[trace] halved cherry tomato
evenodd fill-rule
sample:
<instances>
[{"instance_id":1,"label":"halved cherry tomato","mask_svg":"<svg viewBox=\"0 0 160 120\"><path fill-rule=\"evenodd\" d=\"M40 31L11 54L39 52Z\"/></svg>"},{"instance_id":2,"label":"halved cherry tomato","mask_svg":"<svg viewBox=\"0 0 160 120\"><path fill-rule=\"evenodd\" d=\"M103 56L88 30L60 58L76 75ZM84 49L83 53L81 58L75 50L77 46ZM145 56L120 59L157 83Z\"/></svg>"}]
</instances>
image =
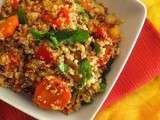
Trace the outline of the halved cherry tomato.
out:
<instances>
[{"instance_id":1,"label":"halved cherry tomato","mask_svg":"<svg viewBox=\"0 0 160 120\"><path fill-rule=\"evenodd\" d=\"M44 109L48 109L49 111L49 109L58 110L62 110L66 107L69 102L71 98L71 93L69 88L66 82L65 82L59 78L55 76L52 76L54 77L50 79L51 80L45 79L36 87L36 88L33 100L33 103L37 104L40 107Z\"/></svg>"},{"instance_id":2,"label":"halved cherry tomato","mask_svg":"<svg viewBox=\"0 0 160 120\"><path fill-rule=\"evenodd\" d=\"M99 58L98 62L98 66L101 67L107 64L111 56L111 47L107 47L109 48L106 48L105 53L105 55Z\"/></svg>"},{"instance_id":3,"label":"halved cherry tomato","mask_svg":"<svg viewBox=\"0 0 160 120\"><path fill-rule=\"evenodd\" d=\"M95 32L95 37L102 38L104 39L107 38L107 31L106 27L101 26L94 28L96 29Z\"/></svg>"},{"instance_id":4,"label":"halved cherry tomato","mask_svg":"<svg viewBox=\"0 0 160 120\"><path fill-rule=\"evenodd\" d=\"M14 33L16 29L19 24L19 21L17 16L15 15L16 16L12 16L7 19L7 20L0 23L0 37L5 38L9 37L14 34Z\"/></svg>"},{"instance_id":5,"label":"halved cherry tomato","mask_svg":"<svg viewBox=\"0 0 160 120\"><path fill-rule=\"evenodd\" d=\"M53 55L49 50L47 47L48 46L42 45L40 45L36 53L36 58L41 59L39 60L44 60L45 62L50 63L55 61L55 56L53 56Z\"/></svg>"},{"instance_id":6,"label":"halved cherry tomato","mask_svg":"<svg viewBox=\"0 0 160 120\"><path fill-rule=\"evenodd\" d=\"M13 9L17 9L19 4L20 0L10 0L10 3Z\"/></svg>"},{"instance_id":7,"label":"halved cherry tomato","mask_svg":"<svg viewBox=\"0 0 160 120\"><path fill-rule=\"evenodd\" d=\"M43 13L45 14L42 14L41 19L45 22L51 26L56 28L60 28L61 26L65 24L69 24L70 22L69 10L65 8L62 8L58 14L57 16L59 16L57 18L53 18L53 17L50 13L46 12Z\"/></svg>"}]
</instances>

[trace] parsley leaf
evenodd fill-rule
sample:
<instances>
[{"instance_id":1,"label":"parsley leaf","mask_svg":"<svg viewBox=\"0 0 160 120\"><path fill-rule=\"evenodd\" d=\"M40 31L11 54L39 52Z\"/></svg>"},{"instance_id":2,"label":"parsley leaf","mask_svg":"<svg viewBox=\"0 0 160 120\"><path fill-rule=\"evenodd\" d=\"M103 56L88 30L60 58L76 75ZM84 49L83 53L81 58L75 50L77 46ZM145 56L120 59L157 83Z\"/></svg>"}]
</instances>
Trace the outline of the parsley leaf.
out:
<instances>
[{"instance_id":1,"label":"parsley leaf","mask_svg":"<svg viewBox=\"0 0 160 120\"><path fill-rule=\"evenodd\" d=\"M17 15L21 24L27 24L28 20L25 14L25 12L23 8L21 7L19 7L17 11Z\"/></svg>"},{"instance_id":2,"label":"parsley leaf","mask_svg":"<svg viewBox=\"0 0 160 120\"><path fill-rule=\"evenodd\" d=\"M81 29L80 30L68 31L70 30L61 31L57 31L55 34L56 38L61 41L64 41L69 44L80 43L84 43L87 39L88 41L88 39L90 36L88 31Z\"/></svg>"},{"instance_id":3,"label":"parsley leaf","mask_svg":"<svg viewBox=\"0 0 160 120\"><path fill-rule=\"evenodd\" d=\"M65 61L61 61L58 66L58 67L61 73L62 72L64 74L68 71L69 67L68 65L63 62Z\"/></svg>"},{"instance_id":4,"label":"parsley leaf","mask_svg":"<svg viewBox=\"0 0 160 120\"><path fill-rule=\"evenodd\" d=\"M82 88L88 83L86 82L92 78L92 68L88 60L87 59L83 59L82 61L81 59L79 66L79 70L82 75L82 78L79 83L80 87Z\"/></svg>"},{"instance_id":5,"label":"parsley leaf","mask_svg":"<svg viewBox=\"0 0 160 120\"><path fill-rule=\"evenodd\" d=\"M59 46L59 41L55 38L57 37L50 36L50 40L54 48L57 49Z\"/></svg>"},{"instance_id":6,"label":"parsley leaf","mask_svg":"<svg viewBox=\"0 0 160 120\"><path fill-rule=\"evenodd\" d=\"M105 79L101 79L99 82L100 86L100 92L104 92L106 88L106 86Z\"/></svg>"},{"instance_id":7,"label":"parsley leaf","mask_svg":"<svg viewBox=\"0 0 160 120\"><path fill-rule=\"evenodd\" d=\"M30 32L35 39L39 41L44 40L42 39L47 39L52 43L55 48L58 48L60 42L64 41L64 42L69 44L80 43L85 43L88 39L90 36L88 31L82 29L78 30L68 31L70 30L56 31L55 30L42 33L38 31L33 30L32 28L30 31Z\"/></svg>"},{"instance_id":8,"label":"parsley leaf","mask_svg":"<svg viewBox=\"0 0 160 120\"><path fill-rule=\"evenodd\" d=\"M34 38L38 40L42 40L44 38L44 34L41 33L32 29L30 29L30 32Z\"/></svg>"}]
</instances>

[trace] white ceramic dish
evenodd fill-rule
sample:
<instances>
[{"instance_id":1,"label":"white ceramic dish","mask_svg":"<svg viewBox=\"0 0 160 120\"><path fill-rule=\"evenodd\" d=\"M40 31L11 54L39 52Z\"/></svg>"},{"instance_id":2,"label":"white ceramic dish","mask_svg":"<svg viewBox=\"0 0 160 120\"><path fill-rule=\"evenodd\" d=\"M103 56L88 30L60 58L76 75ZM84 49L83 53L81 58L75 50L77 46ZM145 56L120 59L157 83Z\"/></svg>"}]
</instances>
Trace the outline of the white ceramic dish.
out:
<instances>
[{"instance_id":1,"label":"white ceramic dish","mask_svg":"<svg viewBox=\"0 0 160 120\"><path fill-rule=\"evenodd\" d=\"M98 0L99 2L103 2L109 9L110 12L114 12L120 18L125 20L125 22L122 26L122 30L123 38L120 44L121 52L120 56L116 59L113 65L111 70L107 76L106 78L107 80L107 88L104 94L102 94L96 97L94 102L92 104L85 106L83 106L81 110L77 112L71 114L67 116L59 112L51 111L45 111L38 108L32 104L30 100L23 96L13 92L7 89L1 88L0 89L0 99L11 105L24 112L38 119L45 120L89 120L94 119L95 116L102 104L109 94L111 90L118 78L123 68L126 63L131 52L136 42L143 25L146 17L146 10L143 4L140 2L136 0ZM0 0L0 5L2 5L2 0Z\"/></svg>"}]
</instances>

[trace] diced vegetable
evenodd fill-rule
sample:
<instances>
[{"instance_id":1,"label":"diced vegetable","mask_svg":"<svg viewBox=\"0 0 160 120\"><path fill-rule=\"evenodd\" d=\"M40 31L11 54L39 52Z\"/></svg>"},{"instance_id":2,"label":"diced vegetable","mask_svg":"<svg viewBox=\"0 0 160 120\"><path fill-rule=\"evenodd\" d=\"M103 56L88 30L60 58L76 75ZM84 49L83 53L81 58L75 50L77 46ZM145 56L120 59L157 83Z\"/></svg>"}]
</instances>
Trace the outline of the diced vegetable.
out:
<instances>
[{"instance_id":1,"label":"diced vegetable","mask_svg":"<svg viewBox=\"0 0 160 120\"><path fill-rule=\"evenodd\" d=\"M107 64L111 57L111 53L112 51L111 47L107 47L105 51L105 54L101 57L99 58L98 62L98 66L101 67L102 67Z\"/></svg>"},{"instance_id":2,"label":"diced vegetable","mask_svg":"<svg viewBox=\"0 0 160 120\"><path fill-rule=\"evenodd\" d=\"M109 29L109 33L112 39L117 40L115 39L120 39L121 38L120 27L117 25L115 25L115 26Z\"/></svg>"},{"instance_id":3,"label":"diced vegetable","mask_svg":"<svg viewBox=\"0 0 160 120\"><path fill-rule=\"evenodd\" d=\"M7 20L1 23L0 24L0 37L2 38L6 38L12 36L14 33L19 24L19 21L17 16L15 15L13 16L9 16L11 17L7 18Z\"/></svg>"},{"instance_id":4,"label":"diced vegetable","mask_svg":"<svg viewBox=\"0 0 160 120\"><path fill-rule=\"evenodd\" d=\"M28 22L24 9L21 7L19 7L17 11L17 13L19 20L21 24L27 24L27 20Z\"/></svg>"},{"instance_id":5,"label":"diced vegetable","mask_svg":"<svg viewBox=\"0 0 160 120\"><path fill-rule=\"evenodd\" d=\"M45 45L41 45L41 47L40 45L36 53L36 58L41 59L39 60L43 60L48 63L55 62L54 60L55 60L54 56L53 55L48 49Z\"/></svg>"},{"instance_id":6,"label":"diced vegetable","mask_svg":"<svg viewBox=\"0 0 160 120\"><path fill-rule=\"evenodd\" d=\"M61 73L65 74L65 72L66 74L69 68L69 66L68 65L63 62L65 61L61 61L58 66L59 69Z\"/></svg>"},{"instance_id":7,"label":"diced vegetable","mask_svg":"<svg viewBox=\"0 0 160 120\"><path fill-rule=\"evenodd\" d=\"M59 28L63 26L61 25L69 24L70 23L70 19L69 10L65 8L62 8L58 14L58 17L57 18L53 18L53 16L48 12L44 12L46 13L42 14L41 19L45 22L51 26L55 28Z\"/></svg>"},{"instance_id":8,"label":"diced vegetable","mask_svg":"<svg viewBox=\"0 0 160 120\"><path fill-rule=\"evenodd\" d=\"M94 29L96 29L95 32L95 37L100 38L106 39L107 37L107 28L102 26L97 27Z\"/></svg>"},{"instance_id":9,"label":"diced vegetable","mask_svg":"<svg viewBox=\"0 0 160 120\"><path fill-rule=\"evenodd\" d=\"M84 59L80 61L79 66L79 70L82 75L82 78L79 82L81 88L82 88L88 83L86 82L92 78L92 68L88 60L86 59Z\"/></svg>"},{"instance_id":10,"label":"diced vegetable","mask_svg":"<svg viewBox=\"0 0 160 120\"><path fill-rule=\"evenodd\" d=\"M10 3L13 9L17 9L19 4L20 0L10 0Z\"/></svg>"},{"instance_id":11,"label":"diced vegetable","mask_svg":"<svg viewBox=\"0 0 160 120\"><path fill-rule=\"evenodd\" d=\"M36 88L33 100L33 102L39 106L40 107L45 109L62 110L66 107L69 102L71 98L71 93L69 88L66 82L65 82L56 76L53 77L53 78L49 80L47 79L42 80L42 81Z\"/></svg>"}]
</instances>

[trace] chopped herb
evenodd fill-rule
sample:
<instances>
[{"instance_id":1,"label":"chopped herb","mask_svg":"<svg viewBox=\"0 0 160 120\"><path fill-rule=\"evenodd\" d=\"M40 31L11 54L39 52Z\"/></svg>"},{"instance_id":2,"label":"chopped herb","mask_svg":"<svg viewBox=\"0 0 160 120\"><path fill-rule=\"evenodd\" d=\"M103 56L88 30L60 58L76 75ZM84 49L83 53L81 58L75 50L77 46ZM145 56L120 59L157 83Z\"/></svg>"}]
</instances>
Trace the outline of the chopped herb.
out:
<instances>
[{"instance_id":1,"label":"chopped herb","mask_svg":"<svg viewBox=\"0 0 160 120\"><path fill-rule=\"evenodd\" d=\"M101 79L99 85L100 83L100 92L104 92L106 88L106 86L105 79Z\"/></svg>"},{"instance_id":2,"label":"chopped herb","mask_svg":"<svg viewBox=\"0 0 160 120\"><path fill-rule=\"evenodd\" d=\"M55 38L57 37L50 36L50 40L54 48L57 49L59 46L59 41Z\"/></svg>"},{"instance_id":3,"label":"chopped herb","mask_svg":"<svg viewBox=\"0 0 160 120\"><path fill-rule=\"evenodd\" d=\"M82 88L86 85L87 81L91 79L92 77L92 68L88 60L86 59L82 59L84 60L80 61L79 68L80 73L82 74L82 78L79 83L80 87Z\"/></svg>"},{"instance_id":4,"label":"chopped herb","mask_svg":"<svg viewBox=\"0 0 160 120\"><path fill-rule=\"evenodd\" d=\"M53 42L52 38L54 38L54 43L55 41L57 45L58 41L59 42L63 41L69 44L79 43L83 43L87 41L85 40L88 40L89 36L90 36L88 31L80 29L81 30L75 30L71 31L67 30L61 31L51 31L43 33L41 33L37 31L31 29L30 31L35 39L40 40L44 39L45 38L51 41L52 42ZM56 38L57 40L56 42L55 40Z\"/></svg>"},{"instance_id":5,"label":"chopped herb","mask_svg":"<svg viewBox=\"0 0 160 120\"><path fill-rule=\"evenodd\" d=\"M97 57L99 55L100 51L100 46L97 42L96 44L95 42L94 47L96 55Z\"/></svg>"},{"instance_id":6,"label":"chopped herb","mask_svg":"<svg viewBox=\"0 0 160 120\"><path fill-rule=\"evenodd\" d=\"M113 64L114 59L112 58L111 57L107 64L107 69L110 70L111 68L112 63Z\"/></svg>"},{"instance_id":7,"label":"chopped herb","mask_svg":"<svg viewBox=\"0 0 160 120\"><path fill-rule=\"evenodd\" d=\"M55 31L55 34L57 39L62 41L67 39L71 37L72 35L73 37L74 31L64 30L62 31Z\"/></svg>"},{"instance_id":8,"label":"chopped herb","mask_svg":"<svg viewBox=\"0 0 160 120\"><path fill-rule=\"evenodd\" d=\"M78 2L76 5L78 10L79 10L79 13L88 19L91 18L93 18L88 11L87 11L82 7L81 6Z\"/></svg>"},{"instance_id":9,"label":"chopped herb","mask_svg":"<svg viewBox=\"0 0 160 120\"><path fill-rule=\"evenodd\" d=\"M32 29L30 29L30 32L34 38L38 40L42 40L44 38L44 34L41 33Z\"/></svg>"},{"instance_id":10,"label":"chopped herb","mask_svg":"<svg viewBox=\"0 0 160 120\"><path fill-rule=\"evenodd\" d=\"M56 32L55 34L57 39L61 41L65 41L65 42L70 44L79 43L84 43L87 39L88 41L89 36L90 36L88 31L81 29L80 30L68 31L70 30L60 31Z\"/></svg>"},{"instance_id":11,"label":"chopped herb","mask_svg":"<svg viewBox=\"0 0 160 120\"><path fill-rule=\"evenodd\" d=\"M63 62L65 61L61 61L58 66L58 67L61 73L62 72L64 74L68 71L69 67L68 65Z\"/></svg>"},{"instance_id":12,"label":"chopped herb","mask_svg":"<svg viewBox=\"0 0 160 120\"><path fill-rule=\"evenodd\" d=\"M19 7L17 11L17 13L19 20L21 24L27 24L27 20L28 21L26 16L25 13L24 9L21 7Z\"/></svg>"},{"instance_id":13,"label":"chopped herb","mask_svg":"<svg viewBox=\"0 0 160 120\"><path fill-rule=\"evenodd\" d=\"M79 91L80 90L74 87L73 90L72 95L72 99L75 100L77 98Z\"/></svg>"}]
</instances>

